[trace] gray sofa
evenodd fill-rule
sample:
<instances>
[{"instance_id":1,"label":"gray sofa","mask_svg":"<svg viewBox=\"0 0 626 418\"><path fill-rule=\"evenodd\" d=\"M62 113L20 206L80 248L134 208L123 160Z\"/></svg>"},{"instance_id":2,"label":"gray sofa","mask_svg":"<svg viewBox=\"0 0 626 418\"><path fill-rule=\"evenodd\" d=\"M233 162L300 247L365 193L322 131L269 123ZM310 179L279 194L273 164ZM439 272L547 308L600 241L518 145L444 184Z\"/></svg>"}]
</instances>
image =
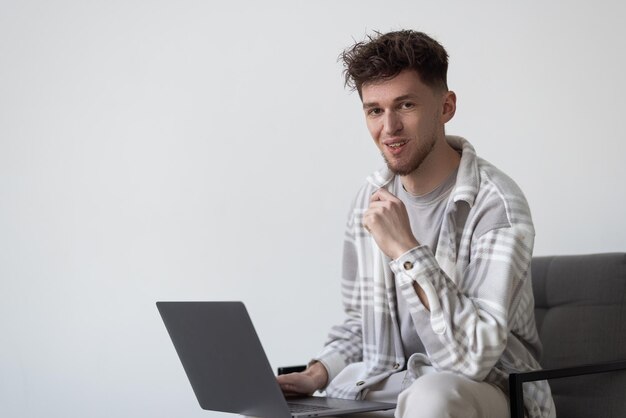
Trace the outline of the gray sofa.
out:
<instances>
[{"instance_id":1,"label":"gray sofa","mask_svg":"<svg viewBox=\"0 0 626 418\"><path fill-rule=\"evenodd\" d=\"M511 409L512 418L522 417L521 390L524 381L549 379L559 418L579 418L626 417L626 253L611 253L590 255L535 257L532 262L532 275L537 325L544 349L541 361L544 371L510 375Z\"/></svg>"}]
</instances>

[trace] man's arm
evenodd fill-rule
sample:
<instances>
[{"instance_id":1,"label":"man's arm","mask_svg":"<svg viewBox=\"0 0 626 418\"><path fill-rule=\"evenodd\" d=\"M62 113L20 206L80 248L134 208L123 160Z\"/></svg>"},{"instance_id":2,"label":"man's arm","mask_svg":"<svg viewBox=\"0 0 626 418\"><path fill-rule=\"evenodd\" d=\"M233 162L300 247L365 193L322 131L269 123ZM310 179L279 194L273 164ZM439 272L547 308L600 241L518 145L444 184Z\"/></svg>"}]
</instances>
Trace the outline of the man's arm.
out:
<instances>
[{"instance_id":1,"label":"man's arm","mask_svg":"<svg viewBox=\"0 0 626 418\"><path fill-rule=\"evenodd\" d=\"M365 228L372 234L378 245L385 254L392 259L395 259L412 248L419 246L418 242L412 233L408 216L406 209L401 201L385 189L380 189L371 195L370 206L363 219ZM428 310L430 309L428 299L423 289L415 281L412 286L423 306Z\"/></svg>"},{"instance_id":2,"label":"man's arm","mask_svg":"<svg viewBox=\"0 0 626 418\"><path fill-rule=\"evenodd\" d=\"M406 236L411 234L405 209L401 201L382 188L372 196L372 201L364 220L364 225L370 232L383 252L393 259L390 265L396 277L397 284L412 309L412 314L419 334L435 367L456 372L477 380L483 380L499 359L507 344L510 312L515 311L520 303L528 303L527 296L530 284L527 277L531 258L534 233L531 222L515 224L505 227L495 227L472 240L470 257L472 261L461 277L451 280L441 268L428 247L418 246L408 248L417 241L411 242Z\"/></svg>"},{"instance_id":3,"label":"man's arm","mask_svg":"<svg viewBox=\"0 0 626 418\"><path fill-rule=\"evenodd\" d=\"M532 232L520 227L490 230L472 245L472 262L463 273L463 288L461 288L444 273L428 247L416 247L392 262L392 269L396 275L401 291L410 305L416 306L415 296L411 300L412 284L417 282L430 300L430 312L418 310L414 317L418 332L436 368L456 372L476 380L483 380L501 357L507 343L510 315L521 304L529 304L528 289L530 285L528 275L532 244ZM409 260L413 267L406 271L403 266Z\"/></svg>"},{"instance_id":4,"label":"man's arm","mask_svg":"<svg viewBox=\"0 0 626 418\"><path fill-rule=\"evenodd\" d=\"M304 394L309 394L322 389L349 364L362 359L361 291L358 278L358 265L355 247L353 205L350 210L345 232L341 285L342 301L346 317L342 323L331 328L325 346L319 355L312 361L304 372L278 376L278 381L285 395Z\"/></svg>"}]
</instances>

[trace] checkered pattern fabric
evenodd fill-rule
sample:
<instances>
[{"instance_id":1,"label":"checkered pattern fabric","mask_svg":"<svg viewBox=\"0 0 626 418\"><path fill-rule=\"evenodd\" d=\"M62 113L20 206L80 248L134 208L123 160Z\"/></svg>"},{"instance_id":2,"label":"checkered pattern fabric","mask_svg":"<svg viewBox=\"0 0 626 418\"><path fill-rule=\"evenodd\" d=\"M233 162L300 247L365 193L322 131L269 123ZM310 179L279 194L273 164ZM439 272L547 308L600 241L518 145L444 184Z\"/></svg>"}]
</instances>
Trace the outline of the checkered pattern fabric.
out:
<instances>
[{"instance_id":1,"label":"checkered pattern fabric","mask_svg":"<svg viewBox=\"0 0 626 418\"><path fill-rule=\"evenodd\" d=\"M406 366L416 379L420 375L422 366L461 374L475 380L491 382L507 392L508 373L540 369L538 360L541 349L534 318L534 301L531 284L530 265L534 240L534 229L528 205L522 192L512 180L489 163L477 157L473 148L464 138L448 136L447 141L462 154L455 187L450 195L435 254L426 246L417 246L393 261L382 253L361 222L372 193L383 186L395 195L393 174L386 169L373 174L355 198L347 224L345 239L342 296L346 317L343 323L332 328L326 346L316 359L326 366L330 379L326 391L330 396L361 399L371 386ZM396 286L406 300L419 336L426 349L426 354L415 354L407 359L403 352L397 315ZM556 416L549 386L545 381L525 385L525 407L530 418ZM430 305L430 312L423 306L413 288L414 281L425 291ZM350 379L333 379L350 364Z\"/></svg>"}]
</instances>

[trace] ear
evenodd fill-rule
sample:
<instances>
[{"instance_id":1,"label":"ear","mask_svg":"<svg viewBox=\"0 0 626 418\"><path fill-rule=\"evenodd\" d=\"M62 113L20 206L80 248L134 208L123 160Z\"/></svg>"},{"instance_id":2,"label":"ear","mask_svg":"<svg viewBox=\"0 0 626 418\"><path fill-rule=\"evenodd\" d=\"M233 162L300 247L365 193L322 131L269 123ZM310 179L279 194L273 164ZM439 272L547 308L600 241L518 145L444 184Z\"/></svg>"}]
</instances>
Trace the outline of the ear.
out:
<instances>
[{"instance_id":1,"label":"ear","mask_svg":"<svg viewBox=\"0 0 626 418\"><path fill-rule=\"evenodd\" d=\"M442 104L443 104L441 120L443 124L444 124L451 120L455 114L456 110L456 94L452 91L447 91L443 96L443 100Z\"/></svg>"}]
</instances>

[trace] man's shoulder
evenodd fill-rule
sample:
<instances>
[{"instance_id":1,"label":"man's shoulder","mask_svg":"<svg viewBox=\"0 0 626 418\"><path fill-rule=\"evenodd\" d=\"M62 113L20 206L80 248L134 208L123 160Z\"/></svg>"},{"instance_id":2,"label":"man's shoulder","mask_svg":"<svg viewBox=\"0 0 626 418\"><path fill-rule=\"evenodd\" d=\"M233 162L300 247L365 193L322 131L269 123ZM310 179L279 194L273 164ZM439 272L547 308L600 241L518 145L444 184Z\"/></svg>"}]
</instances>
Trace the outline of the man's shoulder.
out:
<instances>
[{"instance_id":1,"label":"man's shoulder","mask_svg":"<svg viewBox=\"0 0 626 418\"><path fill-rule=\"evenodd\" d=\"M459 174L457 178L457 187L455 200L467 200L471 205L480 204L482 199L487 197L504 201L511 199L521 199L525 202L524 194L521 189L513 179L502 171L489 162L477 155L476 151L470 142L464 138L459 136L449 135L446 138L449 144L455 149L461 153L461 161L459 169Z\"/></svg>"},{"instance_id":2,"label":"man's shoulder","mask_svg":"<svg viewBox=\"0 0 626 418\"><path fill-rule=\"evenodd\" d=\"M522 224L532 227L532 222L530 210L527 200L522 190L516 182L507 174L487 161L481 158L477 158L477 165L480 179L478 193L476 199L476 203L474 210L482 212L499 212L501 217L505 218L509 225Z\"/></svg>"},{"instance_id":3,"label":"man's shoulder","mask_svg":"<svg viewBox=\"0 0 626 418\"><path fill-rule=\"evenodd\" d=\"M490 192L496 192L504 198L515 198L524 197L524 193L517 183L507 174L489 162L477 156L477 165L480 176L480 186L479 190Z\"/></svg>"},{"instance_id":4,"label":"man's shoulder","mask_svg":"<svg viewBox=\"0 0 626 418\"><path fill-rule=\"evenodd\" d=\"M489 162L481 158L477 158L478 171L480 174L480 185L479 192L493 194L506 201L511 200L522 200L526 203L526 198L521 188L513 178Z\"/></svg>"}]
</instances>

